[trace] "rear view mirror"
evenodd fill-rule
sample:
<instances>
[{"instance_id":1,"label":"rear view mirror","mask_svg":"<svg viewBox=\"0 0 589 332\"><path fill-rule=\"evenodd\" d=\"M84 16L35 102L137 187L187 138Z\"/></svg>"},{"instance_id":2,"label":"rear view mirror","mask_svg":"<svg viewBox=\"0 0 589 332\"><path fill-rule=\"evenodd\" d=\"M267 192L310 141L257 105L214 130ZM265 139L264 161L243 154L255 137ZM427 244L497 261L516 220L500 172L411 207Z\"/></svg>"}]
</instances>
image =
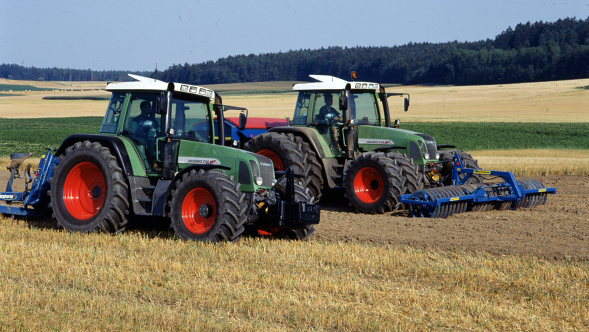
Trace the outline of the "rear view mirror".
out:
<instances>
[{"instance_id":1,"label":"rear view mirror","mask_svg":"<svg viewBox=\"0 0 589 332\"><path fill-rule=\"evenodd\" d=\"M246 114L242 113L240 113L239 116L239 128L242 132L245 129L247 121L247 117Z\"/></svg>"},{"instance_id":2,"label":"rear view mirror","mask_svg":"<svg viewBox=\"0 0 589 332\"><path fill-rule=\"evenodd\" d=\"M408 111L409 105L410 103L408 98L405 98L404 101L404 110L405 112Z\"/></svg>"},{"instance_id":3,"label":"rear view mirror","mask_svg":"<svg viewBox=\"0 0 589 332\"><path fill-rule=\"evenodd\" d=\"M168 100L163 91L160 96L157 97L156 102L156 112L157 114L166 115L167 111L167 106Z\"/></svg>"},{"instance_id":4,"label":"rear view mirror","mask_svg":"<svg viewBox=\"0 0 589 332\"><path fill-rule=\"evenodd\" d=\"M342 111L347 111L348 107L348 97L344 95L341 95L339 99L339 109Z\"/></svg>"}]
</instances>

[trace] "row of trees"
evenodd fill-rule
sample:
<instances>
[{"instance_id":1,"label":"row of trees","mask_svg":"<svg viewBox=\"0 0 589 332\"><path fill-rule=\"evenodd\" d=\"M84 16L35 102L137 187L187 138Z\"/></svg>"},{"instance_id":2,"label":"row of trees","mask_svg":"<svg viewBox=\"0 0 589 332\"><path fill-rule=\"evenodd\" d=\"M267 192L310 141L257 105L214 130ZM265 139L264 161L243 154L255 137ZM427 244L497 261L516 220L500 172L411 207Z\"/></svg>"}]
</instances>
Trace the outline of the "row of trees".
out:
<instances>
[{"instance_id":1,"label":"row of trees","mask_svg":"<svg viewBox=\"0 0 589 332\"><path fill-rule=\"evenodd\" d=\"M321 74L347 78L352 70L357 71L361 80L389 83L414 84L430 83L447 84L480 84L507 83L584 78L589 78L589 19L566 18L553 22L542 22L518 24L514 29L510 27L495 38L474 42L416 43L392 47L332 47L315 50L305 49L276 53L231 56L217 60L194 64L173 65L161 73L137 73L168 81L196 84L209 84L272 81L309 81L308 74ZM108 71L98 72L87 70L26 68L16 65L1 65L0 76L7 78L10 74L15 79L76 80L101 80L118 81L128 79L125 71Z\"/></svg>"},{"instance_id":2,"label":"row of trees","mask_svg":"<svg viewBox=\"0 0 589 332\"><path fill-rule=\"evenodd\" d=\"M569 18L550 23L542 22L519 24L514 29L510 27L495 38L476 42L416 43L392 47L355 47L351 48L333 47L316 50L300 50L278 53L232 56L197 64L173 65L159 75L163 80L199 84L294 80L307 81L309 74L324 74L347 78L352 70L357 71L361 80L392 83L413 84L431 83L446 84L483 84L524 82L581 78L589 78L589 19Z\"/></svg>"},{"instance_id":3,"label":"row of trees","mask_svg":"<svg viewBox=\"0 0 589 332\"><path fill-rule=\"evenodd\" d=\"M14 64L0 64L0 77L3 78L19 80L33 80L56 81L116 81L133 80L127 75L128 71L93 71L90 69L85 70L79 69L46 68L26 67ZM142 72L131 72L139 75L148 76L154 73L150 71Z\"/></svg>"}]
</instances>

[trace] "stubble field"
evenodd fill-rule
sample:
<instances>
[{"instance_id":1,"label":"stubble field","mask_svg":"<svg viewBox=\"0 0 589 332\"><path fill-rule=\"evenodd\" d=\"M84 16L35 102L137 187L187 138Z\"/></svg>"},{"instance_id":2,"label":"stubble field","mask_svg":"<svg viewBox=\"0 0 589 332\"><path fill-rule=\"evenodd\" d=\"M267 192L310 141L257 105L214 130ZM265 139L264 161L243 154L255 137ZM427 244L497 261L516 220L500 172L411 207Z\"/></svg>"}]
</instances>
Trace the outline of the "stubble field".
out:
<instances>
[{"instance_id":1,"label":"stubble field","mask_svg":"<svg viewBox=\"0 0 589 332\"><path fill-rule=\"evenodd\" d=\"M531 176L549 186L556 186L559 194L549 197L546 205L523 210L461 214L445 219L410 219L402 212L377 216L356 214L342 202L341 193L334 192L323 203L322 218L311 241L294 242L246 238L236 244L211 245L176 241L162 228L141 227L115 236L100 234L74 234L56 230L54 220L29 221L0 218L0 300L3 310L0 316L0 327L10 330L289 330L423 330L428 329L491 330L589 330L589 220L588 147L569 149L472 151L483 168L513 171L521 179ZM589 123L589 80L476 87L392 87L386 91L410 92L412 104L408 113L400 111L403 103L390 99L393 116L404 122L434 121L449 122L510 122ZM105 94L101 92L31 92L27 95L0 98L0 118L103 116L106 101L47 101L41 97L59 94ZM248 107L251 117L291 117L296 94L280 92L291 88L293 81L276 84L214 86L224 92L224 104ZM0 188L4 187L8 172L0 171ZM258 95L247 89L264 91Z\"/></svg>"}]
</instances>

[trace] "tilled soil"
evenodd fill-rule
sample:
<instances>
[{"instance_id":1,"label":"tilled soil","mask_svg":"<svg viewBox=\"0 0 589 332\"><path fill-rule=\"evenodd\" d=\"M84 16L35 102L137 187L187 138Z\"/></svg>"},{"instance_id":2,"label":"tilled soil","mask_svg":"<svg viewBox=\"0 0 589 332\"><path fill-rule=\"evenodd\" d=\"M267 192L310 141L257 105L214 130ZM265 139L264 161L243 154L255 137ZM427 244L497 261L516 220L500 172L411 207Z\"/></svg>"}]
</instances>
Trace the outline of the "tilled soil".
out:
<instances>
[{"instance_id":1,"label":"tilled soil","mask_svg":"<svg viewBox=\"0 0 589 332\"><path fill-rule=\"evenodd\" d=\"M517 177L517 180L534 179L541 181L546 187L557 187L557 195L549 195L545 205L513 211L470 212L454 215L445 219L435 218L410 218L405 211L376 215L367 215L354 213L342 192L329 192L321 203L322 207L321 223L315 226L316 231L312 238L317 241L404 245L419 248L438 248L443 250L466 251L482 251L499 255L531 255L550 260L564 260L589 261L589 178L585 176L547 176L543 177ZM0 170L0 191L4 191L9 172ZM15 189L22 190L22 180L18 180L18 184Z\"/></svg>"},{"instance_id":2,"label":"tilled soil","mask_svg":"<svg viewBox=\"0 0 589 332\"><path fill-rule=\"evenodd\" d=\"M410 218L406 211L377 215L355 214L352 208L347 206L347 198L342 196L334 198L337 194L331 195L330 201L322 202L322 214L320 224L316 226L315 240L367 243L385 243L422 248L434 248L465 251L484 251L494 254L531 255L550 260L589 260L589 178L585 176L547 176L543 177L516 177L518 181L526 179L537 179L547 187L557 187L557 195L548 195L547 204L514 211L469 212L454 215L445 219L437 218Z\"/></svg>"}]
</instances>

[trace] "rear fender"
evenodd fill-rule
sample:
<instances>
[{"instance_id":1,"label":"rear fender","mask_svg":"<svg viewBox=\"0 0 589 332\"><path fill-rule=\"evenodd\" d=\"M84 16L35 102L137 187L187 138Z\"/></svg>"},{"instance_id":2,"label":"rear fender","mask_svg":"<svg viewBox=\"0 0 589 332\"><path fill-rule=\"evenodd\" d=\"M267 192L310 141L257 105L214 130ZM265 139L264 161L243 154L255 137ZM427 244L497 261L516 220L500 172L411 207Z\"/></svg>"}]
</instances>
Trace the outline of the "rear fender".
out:
<instances>
[{"instance_id":1,"label":"rear fender","mask_svg":"<svg viewBox=\"0 0 589 332\"><path fill-rule=\"evenodd\" d=\"M268 132L291 133L297 136L302 137L304 141L310 144L310 145L320 158L322 159L326 158L326 155L322 145L323 138L317 135L314 130L309 128L303 127L296 127L290 126L288 127L275 127L268 130Z\"/></svg>"},{"instance_id":2,"label":"rear fender","mask_svg":"<svg viewBox=\"0 0 589 332\"><path fill-rule=\"evenodd\" d=\"M128 141L124 141L121 137L107 135L93 134L76 134L67 137L56 151L55 155L58 156L62 155L68 147L78 142L87 141L98 142L109 148L112 154L117 158L120 163L124 173L128 176L146 176L145 170L138 153L133 147L132 143Z\"/></svg>"}]
</instances>

